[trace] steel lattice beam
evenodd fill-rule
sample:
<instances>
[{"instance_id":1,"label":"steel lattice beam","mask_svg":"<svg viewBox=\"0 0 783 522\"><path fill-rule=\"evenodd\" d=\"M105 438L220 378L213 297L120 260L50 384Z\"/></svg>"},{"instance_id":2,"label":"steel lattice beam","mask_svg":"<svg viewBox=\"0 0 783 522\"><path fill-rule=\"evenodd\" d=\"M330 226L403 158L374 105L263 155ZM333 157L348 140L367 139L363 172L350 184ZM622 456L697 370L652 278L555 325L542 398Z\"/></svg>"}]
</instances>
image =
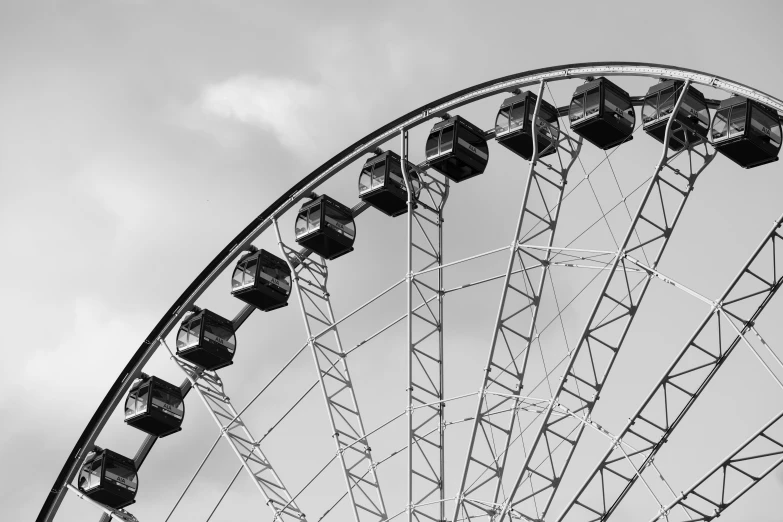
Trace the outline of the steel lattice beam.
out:
<instances>
[{"instance_id":1,"label":"steel lattice beam","mask_svg":"<svg viewBox=\"0 0 783 522\"><path fill-rule=\"evenodd\" d=\"M297 520L302 521L306 520L304 513L299 509L270 463L261 450L258 442L252 435L240 416L234 408L224 390L222 381L216 372L208 371L177 358L162 338L161 341L170 353L172 359L183 372L217 424L223 437L228 441L242 465L266 500L266 503L274 513L274 520L289 521Z\"/></svg>"},{"instance_id":2,"label":"steel lattice beam","mask_svg":"<svg viewBox=\"0 0 783 522\"><path fill-rule=\"evenodd\" d=\"M637 211L619 247L600 294L568 363L565 373L560 380L526 455L525 461L513 482L509 482L508 495L500 510L499 520L503 520L510 510L529 520L540 520L544 518L585 426L572 417L553 418L552 412L558 405L588 419L634 318L651 279L648 275L637 285L631 283L629 272L625 270L626 256L646 246L657 248L650 267L656 267L680 216L695 181L714 156L705 145L704 154L696 152L697 143L683 143L680 153L671 155L667 145L673 136L672 128L679 123L669 117L662 147L662 154ZM687 80L670 114L677 114L689 85ZM527 483L531 493L516 497L523 482ZM684 172L675 166L675 159L685 156ZM701 160L701 165L694 165L694 157Z\"/></svg>"},{"instance_id":3,"label":"steel lattice beam","mask_svg":"<svg viewBox=\"0 0 783 522\"><path fill-rule=\"evenodd\" d=\"M346 482L347 490L356 522L373 522L387 520L386 510L358 405L327 288L328 269L324 258L317 261L311 256L304 258L283 243L276 222L275 230L282 255L289 265L303 316L305 329L318 374L320 385L325 401L332 433ZM316 324L333 333L313 337L313 328Z\"/></svg>"},{"instance_id":4,"label":"steel lattice beam","mask_svg":"<svg viewBox=\"0 0 783 522\"><path fill-rule=\"evenodd\" d=\"M534 153L530 165L520 213L512 243L497 315L493 330L487 365L484 370L483 380L466 461L462 475L453 521L457 521L461 515L468 517L478 514L493 514L497 508L502 476L505 468L515 420L520 404L520 394L546 276L554 253L552 245L569 170L575 161L581 148L581 140L576 142L554 127L550 128L558 137L554 159L551 163L540 162L537 136L541 123L537 118L543 96L545 83L541 81L533 116L536 122L533 140ZM542 252L519 247L531 241L541 241L549 248ZM490 389L501 393L487 393Z\"/></svg>"},{"instance_id":5,"label":"steel lattice beam","mask_svg":"<svg viewBox=\"0 0 783 522\"><path fill-rule=\"evenodd\" d=\"M449 188L447 179L417 169L421 189L416 203L412 196L413 192L408 159L408 134L404 131L401 135L402 146L401 165L408 196L407 226L408 230L407 318L408 346L408 393L407 406L408 428L408 522L443 521L445 490L444 476L445 456L445 440L444 396L443 349L443 273L442 265L443 225L443 211Z\"/></svg>"},{"instance_id":6,"label":"steel lattice beam","mask_svg":"<svg viewBox=\"0 0 783 522\"><path fill-rule=\"evenodd\" d=\"M664 508L649 522L654 522L663 518L670 522L697 522L710 521L718 517L737 500L757 484L783 462L783 411L781 411L752 436L673 502Z\"/></svg>"},{"instance_id":7,"label":"steel lattice beam","mask_svg":"<svg viewBox=\"0 0 783 522\"><path fill-rule=\"evenodd\" d=\"M617 444L612 445L559 517L559 521L583 520L586 512L596 520L608 519L637 480L639 475L646 469L690 408L754 323L783 283L783 260L778 255L783 239L779 232L783 219L781 215L736 277L718 300L654 388L618 435L618 441L626 441L637 449L630 461L625 459ZM741 325L741 335L727 322L736 319Z\"/></svg>"}]
</instances>

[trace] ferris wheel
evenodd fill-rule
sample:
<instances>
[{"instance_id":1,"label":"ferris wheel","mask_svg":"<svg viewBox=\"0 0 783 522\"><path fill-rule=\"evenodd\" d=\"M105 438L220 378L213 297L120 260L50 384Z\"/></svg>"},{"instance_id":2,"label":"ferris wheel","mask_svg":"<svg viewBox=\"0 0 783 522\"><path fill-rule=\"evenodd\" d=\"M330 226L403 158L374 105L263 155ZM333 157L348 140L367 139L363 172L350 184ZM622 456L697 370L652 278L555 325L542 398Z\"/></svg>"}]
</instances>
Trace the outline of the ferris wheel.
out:
<instances>
[{"instance_id":1,"label":"ferris wheel","mask_svg":"<svg viewBox=\"0 0 783 522\"><path fill-rule=\"evenodd\" d=\"M758 397L780 411L748 432L688 484L676 486L658 458L685 428L698 400L736 351L750 352L771 384L782 388L779 353L767 333L778 326L762 314L783 282L781 216L751 232L758 242L715 295L702 294L664 268L688 260L665 257L697 182L719 155L739 173L778 161L783 101L725 78L677 67L637 63L587 63L524 72L464 89L406 114L355 143L297 182L235 237L196 278L158 322L115 381L67 458L39 514L39 522L56 520L64 499L70 494L93 507L96 520L140 520L143 464L154 460L157 439L195 437L183 423L187 411L203 408L214 427L207 451L179 468L180 483L163 492L170 507L154 518L173 521L188 504L200 501L191 489L212 459L228 459L237 470L210 507L198 507L200 519L217 521L232 487L252 483L245 506L261 520L450 521L593 521L624 518L623 505L643 496L649 511L633 510L633 520L705 521L719 516L783 463L783 399ZM624 422L611 426L601 419L601 405L635 381L619 374L621 353L644 341L631 327L686 300L698 318L669 350L663 373L637 394L641 399ZM285 358L242 403L232 398L231 365L242 365L243 350L264 340L241 335L252 321L271 329L287 313L301 326L286 333ZM474 196L492 168L490 158L505 165L495 182L507 187L514 213ZM135 455L113 450L105 428L118 409L129 430L141 430ZM329 271L339 266L375 274L352 288L344 313ZM351 262L364 246L357 224L371 218L386 228L371 235L386 248L370 262ZM490 214L508 237L488 249L480 224L451 234L445 221L480 223L479 214ZM173 383L153 373L152 357L161 358L180 379ZM350 187L359 203L321 191L327 187ZM236 314L213 297L217 291L231 298ZM325 441L310 453L296 448L312 440ZM296 414L307 421L285 432ZM387 390L386 374L403 380ZM720 422L730 432L731 411ZM277 447L266 437L280 432Z\"/></svg>"}]
</instances>

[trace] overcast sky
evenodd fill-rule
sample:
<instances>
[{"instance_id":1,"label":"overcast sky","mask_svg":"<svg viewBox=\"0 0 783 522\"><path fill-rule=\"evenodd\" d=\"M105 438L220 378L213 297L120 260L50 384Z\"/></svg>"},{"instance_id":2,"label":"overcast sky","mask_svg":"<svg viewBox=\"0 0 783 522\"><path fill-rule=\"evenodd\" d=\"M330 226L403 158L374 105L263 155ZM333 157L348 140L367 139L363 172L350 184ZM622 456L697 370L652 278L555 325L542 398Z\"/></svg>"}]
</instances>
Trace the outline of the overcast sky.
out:
<instances>
[{"instance_id":1,"label":"overcast sky","mask_svg":"<svg viewBox=\"0 0 783 522\"><path fill-rule=\"evenodd\" d=\"M485 2L325 2L78 0L6 2L0 4L0 240L6 248L0 262L0 312L8 329L0 372L0 408L7 423L0 433L0 511L4 520L32 520L80 432L122 367L169 305L227 242L292 184L349 144L409 110L467 86L520 71L574 62L631 60L683 66L733 79L782 98L783 74L779 65L781 7L778 2ZM679 246L673 245L670 269L707 294L717 297L782 210L779 164L745 172L721 157L695 196ZM723 388L703 415L716 421L715 428L694 429L674 462L731 423L728 436L673 472L679 492L783 406L782 394L748 356L737 371L714 385ZM494 148L498 164L495 181L460 185L449 204L456 228L446 240L453 259L508 244L520 198L520 175L503 182L500 164L517 174L527 167ZM190 399L185 431L162 442L142 471L139 503L130 510L146 522L165 515L216 434L194 397ZM338 309L346 311L403 276L403 249L403 217L391 224L375 213L357 226L366 250L335 262L335 287L345 290ZM305 340L295 299L276 319L257 313L239 338L238 363L228 371L240 406ZM327 423L318 397L308 414L294 420L289 440L278 440L280 456L271 458L295 468L305 460L315 469L334 452L328 435L316 442L307 430ZM629 410L640 400L706 311L686 301L682 317L639 320L645 335L665 330L672 335L666 357L641 358L661 370L639 378L645 385L627 393ZM783 475L770 477L724 516L727 521L779 521ZM378 389L360 402L373 428L405 407L402 394L387 405ZM99 442L132 455L141 438L116 417ZM481 347L454 366L482 364L490 331L456 326L455 352L476 338ZM653 141L642 135L625 167L650 171L659 153ZM212 478L197 487L213 496L227 484L236 464L225 450ZM224 276L203 300L228 318L240 307L227 296L229 283ZM304 390L315 375L308 358L275 397L284 400ZM405 384L377 374L369 359L358 363L356 380L379 389L378 379L401 393ZM404 367L400 330L376 357L394 369ZM328 186L346 205L356 204L354 171ZM83 520L95 510L69 497L61 520ZM474 110L475 124L490 128L499 98ZM311 500L318 507L343 494L339 477ZM242 476L246 496L235 495L234 503L264 509ZM422 160L424 130L412 137L411 154ZM766 334L783 342L780 322L767 321ZM291 481L303 485L307 476L288 470ZM374 226L389 236L370 242ZM167 378L178 383L182 377L167 366ZM631 83L638 95L651 82ZM661 294L658 299L683 300L678 294ZM476 390L479 375L474 373L468 389ZM229 506L215 518L234 516ZM283 225L291 241L290 218ZM259 435L269 426L259 419Z\"/></svg>"}]
</instances>

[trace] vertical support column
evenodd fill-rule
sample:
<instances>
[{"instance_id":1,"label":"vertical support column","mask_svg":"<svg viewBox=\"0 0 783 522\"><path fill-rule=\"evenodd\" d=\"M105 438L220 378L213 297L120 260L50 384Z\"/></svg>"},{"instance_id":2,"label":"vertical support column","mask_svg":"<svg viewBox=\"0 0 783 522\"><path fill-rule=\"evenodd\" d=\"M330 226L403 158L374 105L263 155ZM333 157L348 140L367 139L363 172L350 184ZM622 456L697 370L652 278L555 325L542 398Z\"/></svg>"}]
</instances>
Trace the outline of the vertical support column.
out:
<instances>
[{"instance_id":1,"label":"vertical support column","mask_svg":"<svg viewBox=\"0 0 783 522\"><path fill-rule=\"evenodd\" d=\"M544 241L548 248L552 246L569 171L581 149L581 141L575 141L554 127L548 128L557 138L556 151L550 164L540 161L537 136L541 126L549 124L537 119L546 82L539 84L538 96L532 118L534 122L532 134L534 152L531 159L519 217L509 250L509 258L493 330L468 452L461 480L453 522L462 517L496 515L499 509L498 499L504 469L507 463L516 418L519 414L522 386L546 277L553 250L531 251L520 248L521 243Z\"/></svg>"},{"instance_id":2,"label":"vertical support column","mask_svg":"<svg viewBox=\"0 0 783 522\"><path fill-rule=\"evenodd\" d=\"M340 339L327 288L328 270L325 260L315 261L312 256L303 257L282 242L277 222L273 221L281 253L289 266L301 309L309 345L312 352L327 410L332 433L346 482L348 498L350 499L356 522L374 522L386 520L387 514L365 430L360 414L344 351ZM313 336L312 323L321 325L325 332L317 338Z\"/></svg>"},{"instance_id":3,"label":"vertical support column","mask_svg":"<svg viewBox=\"0 0 783 522\"><path fill-rule=\"evenodd\" d=\"M408 161L408 132L404 129L401 134L401 166L408 196L407 229L407 323L408 369L407 406L408 430L408 522L443 521L445 488L444 475L445 422L444 418L443 327L443 275L442 271L443 211L448 194L448 180L437 178L425 172L416 172L421 186L417 199L415 185L411 175L412 166Z\"/></svg>"}]
</instances>

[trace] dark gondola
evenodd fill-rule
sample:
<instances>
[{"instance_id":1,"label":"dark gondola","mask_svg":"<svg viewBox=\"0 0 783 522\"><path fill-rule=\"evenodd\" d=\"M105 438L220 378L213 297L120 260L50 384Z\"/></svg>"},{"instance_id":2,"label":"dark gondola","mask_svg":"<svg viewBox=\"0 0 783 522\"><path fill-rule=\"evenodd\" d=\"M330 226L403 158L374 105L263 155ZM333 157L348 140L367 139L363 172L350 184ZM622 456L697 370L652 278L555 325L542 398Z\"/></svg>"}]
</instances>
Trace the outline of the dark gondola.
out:
<instances>
[{"instance_id":1,"label":"dark gondola","mask_svg":"<svg viewBox=\"0 0 783 522\"><path fill-rule=\"evenodd\" d=\"M606 78L601 77L581 85L575 90L569 109L570 128L576 133L592 144L603 150L607 150L631 139L635 123L635 114L630 96L627 92Z\"/></svg>"},{"instance_id":2,"label":"dark gondola","mask_svg":"<svg viewBox=\"0 0 783 522\"><path fill-rule=\"evenodd\" d=\"M706 140L710 122L709 111L703 94L693 87L689 86L673 125L668 147L677 152L685 147L686 140L692 144L702 140ZM664 142L666 125L684 86L684 82L676 80L666 80L651 87L645 97L642 111L643 125L645 132L660 142Z\"/></svg>"},{"instance_id":3,"label":"dark gondola","mask_svg":"<svg viewBox=\"0 0 783 522\"><path fill-rule=\"evenodd\" d=\"M433 168L453 181L458 183L483 173L487 165L489 151L483 131L460 116L454 116L435 124L430 133L426 142L425 151L428 164Z\"/></svg>"},{"instance_id":4,"label":"dark gondola","mask_svg":"<svg viewBox=\"0 0 783 522\"><path fill-rule=\"evenodd\" d=\"M97 449L88 455L81 469L78 481L78 488L88 497L95 501L115 509L119 509L134 503L138 487L138 479L134 461L110 450L109 449Z\"/></svg>"},{"instance_id":5,"label":"dark gondola","mask_svg":"<svg viewBox=\"0 0 783 522\"><path fill-rule=\"evenodd\" d=\"M287 306L291 288L291 275L289 267L284 260L262 249L244 256L237 263L232 278L232 288L231 292L233 296L263 311L270 311Z\"/></svg>"},{"instance_id":6,"label":"dark gondola","mask_svg":"<svg viewBox=\"0 0 783 522\"><path fill-rule=\"evenodd\" d=\"M295 225L296 242L300 245L309 249L327 259L332 260L352 251L356 233L352 212L350 208L325 195L322 195L303 205L299 211Z\"/></svg>"},{"instance_id":7,"label":"dark gondola","mask_svg":"<svg viewBox=\"0 0 783 522\"><path fill-rule=\"evenodd\" d=\"M530 160L533 154L532 129L532 120L537 98L537 94L527 91L503 101L496 118L495 131L495 137L498 143L525 159ZM538 128L537 137L539 158L555 153L558 139L558 110L542 98L537 121Z\"/></svg>"},{"instance_id":8,"label":"dark gondola","mask_svg":"<svg viewBox=\"0 0 783 522\"><path fill-rule=\"evenodd\" d=\"M781 125L776 111L752 100L739 96L735 96L721 102L712 122L712 138L715 149L744 168L750 168L777 161L781 145Z\"/></svg>"},{"instance_id":9,"label":"dark gondola","mask_svg":"<svg viewBox=\"0 0 783 522\"><path fill-rule=\"evenodd\" d=\"M181 426L184 416L184 405L182 392L179 387L153 376L145 376L134 383L129 392L125 405L125 423L151 435L158 437L164 437L181 430Z\"/></svg>"},{"instance_id":10,"label":"dark gondola","mask_svg":"<svg viewBox=\"0 0 783 522\"><path fill-rule=\"evenodd\" d=\"M401 168L401 157L392 151L386 151L367 160L362 168L359 178L359 198L384 213L392 217L407 213L407 191ZM408 162L408 172L413 191L414 207L421 188L420 180L412 165Z\"/></svg>"},{"instance_id":11,"label":"dark gondola","mask_svg":"<svg viewBox=\"0 0 783 522\"><path fill-rule=\"evenodd\" d=\"M185 360L202 367L207 370L216 370L232 364L236 348L236 340L233 325L230 321L206 309L194 314L183 320L177 335L177 356Z\"/></svg>"}]
</instances>

